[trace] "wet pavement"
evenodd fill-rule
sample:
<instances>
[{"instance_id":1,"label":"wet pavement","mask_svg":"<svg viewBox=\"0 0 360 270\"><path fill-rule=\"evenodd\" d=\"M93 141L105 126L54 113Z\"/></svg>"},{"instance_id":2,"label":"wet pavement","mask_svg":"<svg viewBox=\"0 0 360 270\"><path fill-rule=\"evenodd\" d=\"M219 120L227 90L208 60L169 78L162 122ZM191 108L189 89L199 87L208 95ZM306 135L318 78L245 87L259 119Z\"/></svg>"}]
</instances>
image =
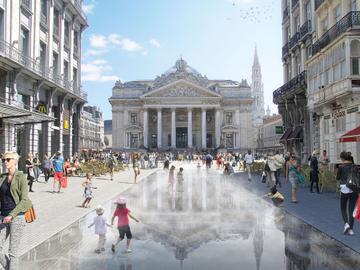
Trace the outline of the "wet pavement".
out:
<instances>
[{"instance_id":1,"label":"wet pavement","mask_svg":"<svg viewBox=\"0 0 360 270\"><path fill-rule=\"evenodd\" d=\"M212 170L198 169L193 165L185 165L183 191L176 186L172 189L167 186L167 171L159 171L145 179L122 194L128 201L127 207L131 210L133 215L140 219L140 223L131 222L130 226L134 237L132 243L132 254L125 253L125 242L120 243L117 247L117 251L113 254L109 248L118 235L115 227L108 231L105 253L98 254L93 253L98 241L93 229L87 229L96 213L90 214L54 236L21 257L20 269L112 269L129 270L158 269L326 269L359 269L360 261L358 254L345 246L281 210L276 208L230 179L224 178ZM115 205L110 201L104 205L105 215L110 222Z\"/></svg>"}]
</instances>

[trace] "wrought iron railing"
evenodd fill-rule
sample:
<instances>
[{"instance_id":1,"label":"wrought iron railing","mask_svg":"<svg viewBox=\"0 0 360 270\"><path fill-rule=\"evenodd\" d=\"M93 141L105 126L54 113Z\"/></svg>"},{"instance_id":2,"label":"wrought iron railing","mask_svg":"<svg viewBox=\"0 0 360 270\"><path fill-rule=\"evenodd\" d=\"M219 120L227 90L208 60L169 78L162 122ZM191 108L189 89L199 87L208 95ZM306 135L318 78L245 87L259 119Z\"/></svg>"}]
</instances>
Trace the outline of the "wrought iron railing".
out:
<instances>
[{"instance_id":1,"label":"wrought iron railing","mask_svg":"<svg viewBox=\"0 0 360 270\"><path fill-rule=\"evenodd\" d=\"M301 88L306 88L307 85L306 80L307 75L306 71L304 71L298 75L282 86L273 92L273 102L276 103L279 97L286 95L294 90Z\"/></svg>"},{"instance_id":2,"label":"wrought iron railing","mask_svg":"<svg viewBox=\"0 0 360 270\"><path fill-rule=\"evenodd\" d=\"M323 2L327 1L325 0L315 0L315 10L317 10Z\"/></svg>"},{"instance_id":3,"label":"wrought iron railing","mask_svg":"<svg viewBox=\"0 0 360 270\"><path fill-rule=\"evenodd\" d=\"M71 83L64 79L59 75L54 72L54 70L48 68L44 68L39 61L37 61L31 57L28 56L10 44L3 40L0 40L0 54L4 57L8 58L17 63L21 65L27 69L35 73L49 81L54 83L67 91L71 92L78 96L82 98L87 99L87 94L83 91L81 89L77 90L73 89Z\"/></svg>"},{"instance_id":4,"label":"wrought iron railing","mask_svg":"<svg viewBox=\"0 0 360 270\"><path fill-rule=\"evenodd\" d=\"M293 8L297 5L299 4L299 0L292 0L292 8Z\"/></svg>"},{"instance_id":5,"label":"wrought iron railing","mask_svg":"<svg viewBox=\"0 0 360 270\"><path fill-rule=\"evenodd\" d=\"M291 38L289 42L289 49L293 48L298 42L300 39L300 33L298 32L296 32Z\"/></svg>"},{"instance_id":6,"label":"wrought iron railing","mask_svg":"<svg viewBox=\"0 0 360 270\"><path fill-rule=\"evenodd\" d=\"M301 39L305 36L312 31L311 20L307 20L300 28L300 39Z\"/></svg>"},{"instance_id":7,"label":"wrought iron railing","mask_svg":"<svg viewBox=\"0 0 360 270\"><path fill-rule=\"evenodd\" d=\"M289 43L286 43L282 48L282 56L284 59L285 55L289 52Z\"/></svg>"},{"instance_id":8,"label":"wrought iron railing","mask_svg":"<svg viewBox=\"0 0 360 270\"><path fill-rule=\"evenodd\" d=\"M352 11L347 14L332 27L326 32L314 43L312 47L313 55L317 53L322 49L328 45L338 37L342 34L353 28L355 26L360 26L360 11Z\"/></svg>"}]
</instances>

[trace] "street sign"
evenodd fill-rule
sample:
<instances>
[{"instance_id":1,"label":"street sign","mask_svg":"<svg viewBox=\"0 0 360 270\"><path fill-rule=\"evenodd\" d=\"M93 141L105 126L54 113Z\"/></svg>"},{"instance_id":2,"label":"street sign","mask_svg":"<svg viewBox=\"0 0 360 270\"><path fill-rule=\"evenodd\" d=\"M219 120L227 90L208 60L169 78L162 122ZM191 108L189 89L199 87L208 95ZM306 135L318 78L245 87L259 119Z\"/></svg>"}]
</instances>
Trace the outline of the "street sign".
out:
<instances>
[{"instance_id":1,"label":"street sign","mask_svg":"<svg viewBox=\"0 0 360 270\"><path fill-rule=\"evenodd\" d=\"M275 126L275 134L283 134L284 133L284 129L283 126Z\"/></svg>"}]
</instances>

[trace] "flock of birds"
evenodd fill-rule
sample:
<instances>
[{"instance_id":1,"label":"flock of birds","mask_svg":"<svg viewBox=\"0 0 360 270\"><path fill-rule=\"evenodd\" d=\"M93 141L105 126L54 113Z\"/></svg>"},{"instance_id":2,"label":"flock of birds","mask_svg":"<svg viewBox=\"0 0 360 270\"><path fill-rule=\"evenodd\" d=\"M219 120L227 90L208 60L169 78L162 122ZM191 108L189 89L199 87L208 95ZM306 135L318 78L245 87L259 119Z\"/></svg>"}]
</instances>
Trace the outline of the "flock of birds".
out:
<instances>
[{"instance_id":1,"label":"flock of birds","mask_svg":"<svg viewBox=\"0 0 360 270\"><path fill-rule=\"evenodd\" d=\"M269 3L267 3L262 5L254 5L246 7L245 6L245 5L235 1L232 2L232 6L237 9L238 14L237 15L241 20L245 20L250 21L254 23L257 23L266 22L272 19L274 11L275 1L271 0L273 1L265 1ZM230 21L234 18L230 17L227 17L226 20Z\"/></svg>"}]
</instances>

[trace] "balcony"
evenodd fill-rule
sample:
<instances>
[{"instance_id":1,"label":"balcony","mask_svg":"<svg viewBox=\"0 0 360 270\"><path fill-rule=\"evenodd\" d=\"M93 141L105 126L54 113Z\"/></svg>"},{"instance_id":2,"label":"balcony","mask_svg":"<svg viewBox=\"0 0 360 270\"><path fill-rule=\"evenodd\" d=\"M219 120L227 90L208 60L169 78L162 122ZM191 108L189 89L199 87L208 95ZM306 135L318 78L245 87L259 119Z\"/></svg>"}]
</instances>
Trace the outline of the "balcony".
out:
<instances>
[{"instance_id":1,"label":"balcony","mask_svg":"<svg viewBox=\"0 0 360 270\"><path fill-rule=\"evenodd\" d=\"M298 75L282 86L273 92L273 101L276 105L278 103L278 99L281 97L285 96L294 91L301 88L305 89L307 86L306 79L307 75L306 71L304 71Z\"/></svg>"},{"instance_id":2,"label":"balcony","mask_svg":"<svg viewBox=\"0 0 360 270\"><path fill-rule=\"evenodd\" d=\"M325 0L315 0L315 10L316 10L321 6L324 1L325 3Z\"/></svg>"},{"instance_id":3,"label":"balcony","mask_svg":"<svg viewBox=\"0 0 360 270\"><path fill-rule=\"evenodd\" d=\"M26 69L42 77L48 81L53 83L60 87L68 92L72 93L85 100L87 100L87 94L80 90L82 89L77 90L73 89L72 85L68 82L63 79L59 74L55 74L53 70L43 67L40 62L26 55L16 48L12 46L4 40L0 40L0 56L11 60L16 63L21 65Z\"/></svg>"},{"instance_id":4,"label":"balcony","mask_svg":"<svg viewBox=\"0 0 360 270\"><path fill-rule=\"evenodd\" d=\"M289 51L289 43L286 43L282 48L282 57L284 58Z\"/></svg>"},{"instance_id":5,"label":"balcony","mask_svg":"<svg viewBox=\"0 0 360 270\"><path fill-rule=\"evenodd\" d=\"M304 38L307 34L311 33L312 29L311 22L311 20L307 20L300 28L300 40Z\"/></svg>"},{"instance_id":6,"label":"balcony","mask_svg":"<svg viewBox=\"0 0 360 270\"><path fill-rule=\"evenodd\" d=\"M346 32L350 30L355 26L360 26L360 11L353 11L351 12L350 12L346 15L332 27L326 32L322 35L320 39L315 42L312 47L313 55L314 55L319 52L328 45L341 35Z\"/></svg>"},{"instance_id":7,"label":"balcony","mask_svg":"<svg viewBox=\"0 0 360 270\"><path fill-rule=\"evenodd\" d=\"M300 38L300 33L298 32L294 34L291 38L288 44L289 49L291 49L299 42Z\"/></svg>"}]
</instances>

